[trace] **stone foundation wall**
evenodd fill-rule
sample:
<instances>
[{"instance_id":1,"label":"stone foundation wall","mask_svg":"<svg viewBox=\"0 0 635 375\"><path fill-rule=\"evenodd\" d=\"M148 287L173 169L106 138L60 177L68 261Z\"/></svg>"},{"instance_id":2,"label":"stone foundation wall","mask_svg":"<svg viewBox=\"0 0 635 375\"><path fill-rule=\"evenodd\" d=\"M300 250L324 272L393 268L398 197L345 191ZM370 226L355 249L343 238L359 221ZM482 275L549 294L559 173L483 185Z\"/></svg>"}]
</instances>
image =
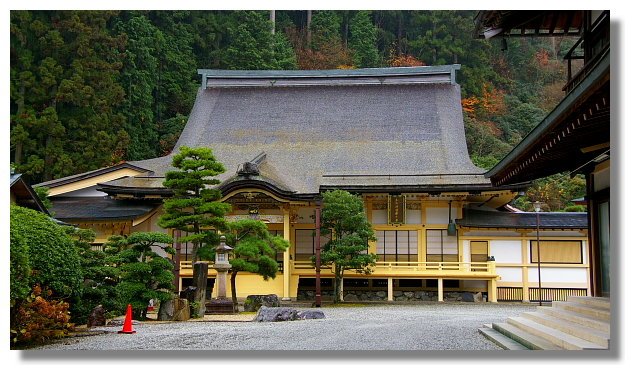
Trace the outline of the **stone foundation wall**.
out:
<instances>
[{"instance_id":1,"label":"stone foundation wall","mask_svg":"<svg viewBox=\"0 0 635 375\"><path fill-rule=\"evenodd\" d=\"M387 301L387 291L349 290L344 290L344 301L350 302L361 301ZM438 301L437 292L431 291L403 291L395 290L393 293L393 301ZM462 296L464 292L444 292L444 301L449 302L458 302L462 301ZM314 300L315 296L315 292L310 290L298 290L297 301L308 300ZM333 290L326 290L322 292L322 298L333 298ZM483 300L486 301L486 293L483 293ZM478 299L474 298L475 302Z\"/></svg>"}]
</instances>

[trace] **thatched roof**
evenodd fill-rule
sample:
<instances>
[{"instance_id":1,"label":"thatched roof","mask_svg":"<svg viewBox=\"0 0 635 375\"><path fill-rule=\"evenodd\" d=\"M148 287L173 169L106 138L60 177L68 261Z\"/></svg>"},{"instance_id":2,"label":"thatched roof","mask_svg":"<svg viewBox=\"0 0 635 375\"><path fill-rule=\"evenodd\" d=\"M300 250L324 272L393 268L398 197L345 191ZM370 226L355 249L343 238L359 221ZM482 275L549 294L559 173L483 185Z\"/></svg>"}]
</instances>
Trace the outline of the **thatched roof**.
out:
<instances>
[{"instance_id":1,"label":"thatched roof","mask_svg":"<svg viewBox=\"0 0 635 375\"><path fill-rule=\"evenodd\" d=\"M437 67L364 69L349 71L200 71L203 80L187 124L179 139L174 152L182 145L211 147L217 158L228 170L219 178L226 183L257 178L281 190L298 194L314 194L327 187L373 186L377 189L408 187L424 190L426 186L491 186L489 179L483 177L483 170L474 166L469 159L465 138L459 87L453 79L458 65ZM161 158L132 162L136 166L153 171L161 177L170 167L171 155ZM240 167L263 153L264 157L258 158L258 175L246 176L236 174Z\"/></svg>"}]
</instances>

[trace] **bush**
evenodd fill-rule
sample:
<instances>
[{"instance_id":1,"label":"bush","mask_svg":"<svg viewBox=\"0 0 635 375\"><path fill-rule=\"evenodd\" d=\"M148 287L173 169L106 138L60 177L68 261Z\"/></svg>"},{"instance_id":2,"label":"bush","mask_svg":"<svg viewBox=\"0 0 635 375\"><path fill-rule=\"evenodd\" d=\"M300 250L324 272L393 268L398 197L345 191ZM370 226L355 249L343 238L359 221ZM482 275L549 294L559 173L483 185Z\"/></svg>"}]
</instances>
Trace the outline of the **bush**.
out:
<instances>
[{"instance_id":1,"label":"bush","mask_svg":"<svg viewBox=\"0 0 635 375\"><path fill-rule=\"evenodd\" d=\"M13 307L17 301L25 299L29 295L30 289L30 274L31 272L28 255L29 249L24 236L12 226L10 232L10 293L11 307Z\"/></svg>"},{"instance_id":2,"label":"bush","mask_svg":"<svg viewBox=\"0 0 635 375\"><path fill-rule=\"evenodd\" d=\"M24 238L24 242L28 248L28 258L32 271L30 278L30 285L38 284L52 292L52 296L57 299L64 299L79 296L82 278L79 256L73 242L60 226L55 223L45 214L29 209L12 205L10 213L10 225L12 233L19 233Z\"/></svg>"}]
</instances>

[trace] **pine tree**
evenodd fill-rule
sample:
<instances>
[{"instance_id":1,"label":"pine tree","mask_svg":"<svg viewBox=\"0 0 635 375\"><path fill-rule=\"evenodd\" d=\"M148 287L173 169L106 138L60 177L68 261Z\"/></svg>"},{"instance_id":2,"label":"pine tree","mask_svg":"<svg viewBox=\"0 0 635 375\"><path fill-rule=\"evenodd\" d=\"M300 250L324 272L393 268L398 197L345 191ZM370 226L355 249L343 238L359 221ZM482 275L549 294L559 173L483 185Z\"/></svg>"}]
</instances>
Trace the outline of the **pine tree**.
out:
<instances>
[{"instance_id":1,"label":"pine tree","mask_svg":"<svg viewBox=\"0 0 635 375\"><path fill-rule=\"evenodd\" d=\"M165 301L173 298L173 265L169 260L154 250L158 247L168 254L175 254L174 250L170 246L172 238L165 233L153 232L136 232L125 238L125 244L120 252L114 256L118 265L118 272L119 282L115 288L117 292L119 307L122 311L128 304L132 305L134 318L145 319L148 305L150 300Z\"/></svg>"},{"instance_id":2,"label":"pine tree","mask_svg":"<svg viewBox=\"0 0 635 375\"><path fill-rule=\"evenodd\" d=\"M367 220L362 199L345 191L337 190L323 193L323 208L321 216L321 234L332 234L332 239L326 243L321 254L321 264L326 265L332 265L335 269L335 287L334 302L339 303L344 271L353 270L358 273L370 274L377 259L377 255L367 253L368 241L376 241L372 226Z\"/></svg>"},{"instance_id":3,"label":"pine tree","mask_svg":"<svg viewBox=\"0 0 635 375\"><path fill-rule=\"evenodd\" d=\"M228 240L234 248L232 252L233 258L229 261L232 267L230 280L231 284L232 299L235 307L237 303L236 278L239 272L248 272L260 275L265 280L276 277L278 270L278 264L276 260L276 254L287 250L289 243L283 237L271 235L265 223L257 220L246 219L230 223L230 231L232 235Z\"/></svg>"},{"instance_id":4,"label":"pine tree","mask_svg":"<svg viewBox=\"0 0 635 375\"><path fill-rule=\"evenodd\" d=\"M224 217L231 209L230 204L219 202L221 195L220 190L212 187L221 182L213 177L226 171L224 166L215 159L211 149L205 148L193 148L181 146L178 154L174 155L172 165L176 170L168 171L165 177L164 186L172 190L174 196L164 200L164 213L159 220L159 225L164 228L176 229L186 233L179 241L186 243L190 241L193 245L193 253L194 261L213 258L215 244L219 242L217 231L225 231L228 227Z\"/></svg>"}]
</instances>

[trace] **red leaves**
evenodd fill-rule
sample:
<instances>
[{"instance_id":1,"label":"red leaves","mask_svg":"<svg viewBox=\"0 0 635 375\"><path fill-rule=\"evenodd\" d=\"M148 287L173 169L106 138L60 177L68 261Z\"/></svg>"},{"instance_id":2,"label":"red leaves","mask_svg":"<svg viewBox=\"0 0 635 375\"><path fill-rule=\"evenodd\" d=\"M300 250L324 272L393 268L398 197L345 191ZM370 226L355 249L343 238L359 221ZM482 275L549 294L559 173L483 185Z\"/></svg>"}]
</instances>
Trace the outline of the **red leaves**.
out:
<instances>
[{"instance_id":1,"label":"red leaves","mask_svg":"<svg viewBox=\"0 0 635 375\"><path fill-rule=\"evenodd\" d=\"M11 332L12 344L20 342L43 342L55 338L66 336L73 325L69 323L70 319L69 306L66 302L48 299L52 294L51 290L42 289L39 285L35 285L30 296L22 303L17 308L11 326Z\"/></svg>"}]
</instances>

